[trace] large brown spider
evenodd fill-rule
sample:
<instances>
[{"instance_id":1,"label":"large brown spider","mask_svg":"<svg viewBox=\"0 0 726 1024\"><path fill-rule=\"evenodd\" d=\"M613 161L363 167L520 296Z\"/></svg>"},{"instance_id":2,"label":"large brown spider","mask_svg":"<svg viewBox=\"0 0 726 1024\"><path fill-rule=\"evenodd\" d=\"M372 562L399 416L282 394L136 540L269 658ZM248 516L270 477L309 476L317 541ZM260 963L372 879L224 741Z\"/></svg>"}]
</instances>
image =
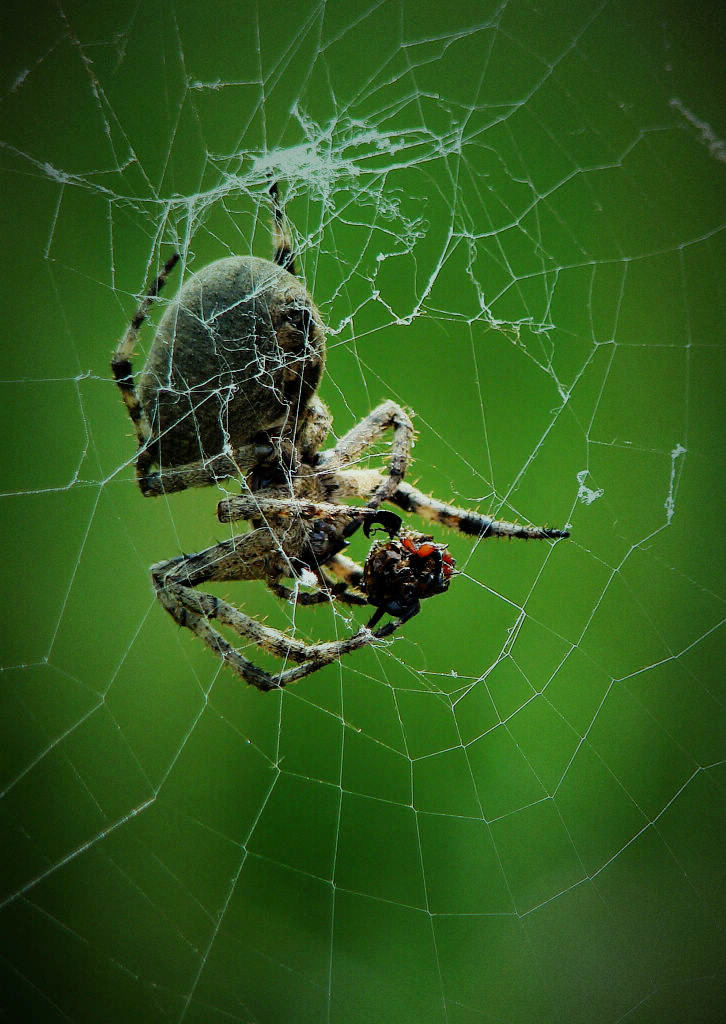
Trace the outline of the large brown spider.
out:
<instances>
[{"instance_id":1,"label":"large brown spider","mask_svg":"<svg viewBox=\"0 0 726 1024\"><path fill-rule=\"evenodd\" d=\"M219 502L217 515L222 522L248 519L253 529L192 555L181 555L150 567L155 593L172 618L195 633L244 679L263 691L282 687L377 639L388 636L419 611L421 599L447 590L454 570L453 556L430 536L402 529L399 515L378 509L383 501L476 537L563 538L569 531L514 524L448 505L403 482L414 434L409 415L393 400L382 403L329 449L321 450L333 421L316 393L324 370L325 336L320 312L296 274L290 231L272 184L274 262L246 255L217 260L190 277L164 312L137 387L132 376L131 355L142 323L179 256L172 256L140 304L113 357L112 370L138 437L137 480L143 495L153 497L234 477L243 482L244 494ZM355 604L371 604L377 609L366 626L352 636L310 646L247 616L224 600L193 589L206 581L262 580L277 596L305 604L334 600ZM296 664L273 676L251 663L212 626L213 619L285 661ZM360 525L366 534L378 523L390 537L374 544L363 569L341 552ZM390 429L394 433L387 473L355 467L364 451ZM312 592L284 587L283 578L316 585ZM350 498L363 499L363 507L343 503ZM393 618L374 630L385 613Z\"/></svg>"}]
</instances>

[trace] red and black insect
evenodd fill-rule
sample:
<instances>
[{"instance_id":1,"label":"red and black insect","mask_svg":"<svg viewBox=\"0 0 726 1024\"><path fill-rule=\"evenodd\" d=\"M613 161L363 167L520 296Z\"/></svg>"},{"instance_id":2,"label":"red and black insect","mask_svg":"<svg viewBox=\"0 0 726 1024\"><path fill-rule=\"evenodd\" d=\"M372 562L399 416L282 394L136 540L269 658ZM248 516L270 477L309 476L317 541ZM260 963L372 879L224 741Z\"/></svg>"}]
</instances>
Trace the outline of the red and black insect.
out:
<instances>
[{"instance_id":1,"label":"red and black insect","mask_svg":"<svg viewBox=\"0 0 726 1024\"><path fill-rule=\"evenodd\" d=\"M405 622L419 612L421 600L446 591L455 570L455 561L445 544L435 542L432 536L409 530L396 531L393 523L384 525L390 535L388 540L375 543L364 565L364 588L368 602L377 608L367 625L371 629L385 613L395 616L399 621ZM394 519L400 518L393 514L384 513Z\"/></svg>"}]
</instances>

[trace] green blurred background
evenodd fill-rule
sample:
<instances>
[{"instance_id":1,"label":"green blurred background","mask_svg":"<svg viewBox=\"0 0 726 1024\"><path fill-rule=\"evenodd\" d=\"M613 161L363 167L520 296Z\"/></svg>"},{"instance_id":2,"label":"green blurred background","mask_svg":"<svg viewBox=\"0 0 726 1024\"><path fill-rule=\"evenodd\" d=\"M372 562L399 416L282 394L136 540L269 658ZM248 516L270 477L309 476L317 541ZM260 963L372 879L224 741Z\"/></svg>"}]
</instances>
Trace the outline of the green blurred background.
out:
<instances>
[{"instance_id":1,"label":"green blurred background","mask_svg":"<svg viewBox=\"0 0 726 1024\"><path fill-rule=\"evenodd\" d=\"M2 970L0 1016L11 1021L169 1021L272 1024L511 1024L718 1021L724 1007L724 620L722 514L726 217L723 16L714 8L636 2L513 4L384 0L378 3L120 3L5 6L0 117L4 299L2 501ZM134 439L109 370L109 355L147 281L175 247L190 271L228 253L270 253L267 171L279 175L309 284L330 327L328 371L322 390L340 434L386 397L416 410L415 480L441 497L524 521L572 526L572 539L555 545L448 539L463 574L389 645L357 654L276 695L249 690L153 602L147 566L223 538L211 490L145 502L133 482ZM305 639L347 635L356 625L327 609L284 608L258 585L228 584L219 593Z\"/></svg>"}]
</instances>

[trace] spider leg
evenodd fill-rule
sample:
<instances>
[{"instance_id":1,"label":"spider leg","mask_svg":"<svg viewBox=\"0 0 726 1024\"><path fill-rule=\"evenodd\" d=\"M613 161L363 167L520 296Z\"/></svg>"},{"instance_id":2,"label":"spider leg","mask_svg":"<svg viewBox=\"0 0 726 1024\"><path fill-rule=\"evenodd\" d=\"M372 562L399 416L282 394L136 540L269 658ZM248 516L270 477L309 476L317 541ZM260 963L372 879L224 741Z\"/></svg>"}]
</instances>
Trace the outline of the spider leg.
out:
<instances>
[{"instance_id":1,"label":"spider leg","mask_svg":"<svg viewBox=\"0 0 726 1024\"><path fill-rule=\"evenodd\" d=\"M159 596L162 603L179 624L188 628L204 642L221 660L232 668L243 680L264 692L286 684L277 680L245 658L209 624L208 620L202 615L184 611L183 617L176 607L167 602L166 598Z\"/></svg>"},{"instance_id":2,"label":"spider leg","mask_svg":"<svg viewBox=\"0 0 726 1024\"><path fill-rule=\"evenodd\" d=\"M179 253L175 253L168 259L161 272L141 301L131 321L112 358L111 369L136 432L140 451L137 460L137 474L140 484L154 458L148 444L153 434L151 425L137 395L132 373L131 357L138 337L139 330L147 316L150 307L163 287L168 276L180 259Z\"/></svg>"},{"instance_id":3,"label":"spider leg","mask_svg":"<svg viewBox=\"0 0 726 1024\"><path fill-rule=\"evenodd\" d=\"M327 565L335 575L339 576L348 586L357 590L361 589L363 583L364 575L362 567L356 562L340 552L328 561Z\"/></svg>"},{"instance_id":4,"label":"spider leg","mask_svg":"<svg viewBox=\"0 0 726 1024\"><path fill-rule=\"evenodd\" d=\"M244 519L248 520L260 518L289 519L294 517L306 520L323 519L339 520L341 526L350 519L365 511L359 508L335 503L310 501L305 499L272 497L258 492L224 499L218 503L217 512L219 521L225 523Z\"/></svg>"},{"instance_id":5,"label":"spider leg","mask_svg":"<svg viewBox=\"0 0 726 1024\"><path fill-rule=\"evenodd\" d=\"M194 589L198 584L211 580L265 579L271 568L269 560L274 551L271 540L265 551L258 536L262 531L254 532L223 542L195 555L176 557L152 566L151 574L157 596L163 606L178 624L191 630L244 680L264 691L284 686L317 670L347 654L391 634L400 623L389 623L374 632L365 627L352 636L325 643L308 645L254 619L218 597ZM296 662L296 666L273 676L246 659L210 624L216 620L269 653L286 661Z\"/></svg>"},{"instance_id":6,"label":"spider leg","mask_svg":"<svg viewBox=\"0 0 726 1024\"><path fill-rule=\"evenodd\" d=\"M345 469L358 459L366 449L380 439L387 430L393 429L392 449L387 475L377 474L374 488L367 495L367 508L377 508L382 501L390 500L404 476L410 460L410 452L414 437L414 430L409 415L394 401L386 401L376 408L341 438L333 449L320 454L318 465L323 476L333 475Z\"/></svg>"},{"instance_id":7,"label":"spider leg","mask_svg":"<svg viewBox=\"0 0 726 1024\"><path fill-rule=\"evenodd\" d=\"M324 603L329 603L334 600L353 605L367 605L367 600L362 594L349 589L342 583L337 584L320 573L324 585L321 589L310 592L298 591L278 583L268 583L268 588L278 597L292 604L306 606Z\"/></svg>"},{"instance_id":8,"label":"spider leg","mask_svg":"<svg viewBox=\"0 0 726 1024\"><path fill-rule=\"evenodd\" d=\"M278 582L268 582L267 586L274 595L289 603L297 605L308 606L331 602L334 596L329 589L321 589L310 592L300 591L286 586Z\"/></svg>"},{"instance_id":9,"label":"spider leg","mask_svg":"<svg viewBox=\"0 0 726 1024\"><path fill-rule=\"evenodd\" d=\"M337 600L343 603L355 605L364 605L369 604L362 591L364 576L362 567L350 558L341 554L336 554L330 558L326 564L341 581L337 583L325 574L322 569L318 569L315 574L321 583L321 589L313 592L298 592L279 583L268 583L269 589L279 597L292 603L310 605Z\"/></svg>"},{"instance_id":10,"label":"spider leg","mask_svg":"<svg viewBox=\"0 0 726 1024\"><path fill-rule=\"evenodd\" d=\"M211 626L207 617L175 606L167 609L179 622L197 635L224 663L228 665L246 682L263 692L281 688L317 671L346 653L366 645L378 638L377 633L388 636L390 632L384 634L382 630L374 634L367 630L362 630L354 637L350 639L346 650L317 651L317 657L273 675L250 662L219 633ZM335 643L328 646L335 648ZM320 649L326 645L318 645Z\"/></svg>"},{"instance_id":11,"label":"spider leg","mask_svg":"<svg viewBox=\"0 0 726 1024\"><path fill-rule=\"evenodd\" d=\"M318 578L321 588L319 594L301 593L297 594L266 576L267 585L278 596L304 604L314 604L333 599L349 604L367 604L367 599L362 595L363 571L355 562L340 555L340 550L348 544L347 538L362 524L380 524L392 536L401 526L401 518L393 513L367 507L348 506L342 504L263 496L258 492L222 500L218 505L218 519L224 523L244 519L256 521L264 520L272 535L286 536L288 531L302 530L294 561L290 562L288 575L295 575L295 569L307 568ZM324 575L323 566L329 566L343 579L343 584L335 584ZM298 524L305 522L310 525L301 528Z\"/></svg>"},{"instance_id":12,"label":"spider leg","mask_svg":"<svg viewBox=\"0 0 726 1024\"><path fill-rule=\"evenodd\" d=\"M296 275L295 257L292 245L292 238L288 222L279 199L278 184L274 180L269 187L269 194L271 198L274 218L273 223L273 242L274 248L273 259L275 263L287 270L292 274Z\"/></svg>"},{"instance_id":13,"label":"spider leg","mask_svg":"<svg viewBox=\"0 0 726 1024\"><path fill-rule=\"evenodd\" d=\"M536 526L516 523L456 507L427 495L407 483L401 482L390 500L404 511L416 514L423 518L455 529L462 533L482 539L490 537L513 537L523 539L557 539L570 537L570 530Z\"/></svg>"},{"instance_id":14,"label":"spider leg","mask_svg":"<svg viewBox=\"0 0 726 1024\"><path fill-rule=\"evenodd\" d=\"M156 496L177 492L188 488L212 486L225 479L232 477L243 477L273 453L274 449L269 445L250 444L241 447L231 454L221 454L203 462L198 461L164 470L150 472L148 468L144 477L137 474L139 485L144 496ZM137 459L137 471L139 465L140 455Z\"/></svg>"},{"instance_id":15,"label":"spider leg","mask_svg":"<svg viewBox=\"0 0 726 1024\"><path fill-rule=\"evenodd\" d=\"M249 640L267 652L283 660L288 660L300 664L311 660L318 663L319 667L369 642L373 637L366 637L366 631L360 631L353 636L335 641L310 645L290 637L287 633L266 625L249 616L222 599L181 584L167 580L159 594L164 606L181 625L187 625L186 618L187 613L203 617L208 621L215 619L223 625L230 627L240 636Z\"/></svg>"},{"instance_id":16,"label":"spider leg","mask_svg":"<svg viewBox=\"0 0 726 1024\"><path fill-rule=\"evenodd\" d=\"M281 521L300 520L317 525L310 530L310 543L320 557L309 567L315 572L320 565L326 564L347 542L346 538L362 523L381 523L389 534L396 533L401 524L400 517L393 513L381 511L369 505L362 507L319 501L312 501L299 498L282 498L262 495L259 491L246 495L242 495L222 500L217 504L218 521L225 523L242 519L255 520L260 518Z\"/></svg>"},{"instance_id":17,"label":"spider leg","mask_svg":"<svg viewBox=\"0 0 726 1024\"><path fill-rule=\"evenodd\" d=\"M427 495L406 482L400 482L388 500L403 510L420 516L425 519L455 529L464 534L482 539L490 537L513 537L523 539L557 539L570 537L569 530L519 524L460 508ZM359 497L365 498L377 485L373 474L367 470L342 470L336 477L336 486L333 492L336 496Z\"/></svg>"}]
</instances>

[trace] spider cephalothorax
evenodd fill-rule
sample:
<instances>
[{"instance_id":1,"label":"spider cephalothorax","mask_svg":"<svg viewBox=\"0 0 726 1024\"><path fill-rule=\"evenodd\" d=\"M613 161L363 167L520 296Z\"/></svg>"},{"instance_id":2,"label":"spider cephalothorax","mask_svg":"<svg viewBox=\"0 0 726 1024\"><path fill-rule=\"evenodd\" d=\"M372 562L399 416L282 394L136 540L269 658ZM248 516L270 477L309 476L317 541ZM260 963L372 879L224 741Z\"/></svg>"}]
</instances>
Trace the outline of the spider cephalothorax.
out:
<instances>
[{"instance_id":1,"label":"spider cephalothorax","mask_svg":"<svg viewBox=\"0 0 726 1024\"><path fill-rule=\"evenodd\" d=\"M137 387L130 360L141 324L179 257L172 255L142 301L112 359L112 370L137 433L136 474L143 495L154 496L235 478L242 484L242 495L218 503L220 522L249 521L251 529L193 555L179 555L151 567L154 589L162 605L177 622L193 631L245 680L263 690L279 688L391 633L418 612L421 599L447 591L456 564L445 546L427 535L401 529L400 516L378 508L384 501L469 535L553 539L569 536L567 531L515 524L451 506L427 495L404 482L414 431L408 414L394 401L385 401L325 451L332 417L316 393L324 370L325 340L322 318L307 289L297 277L290 233L273 184L274 262L244 255L216 261L191 276L163 314ZM195 588L207 581L262 580L277 595L306 605L336 600L353 605L372 604L376 610L367 625L349 638L309 645L253 619L225 601ZM248 660L211 624L215 621L294 666L272 676ZM351 536L362 525L366 534L372 525L383 526L390 539L374 543L363 569L343 553ZM364 451L390 430L393 435L387 472L357 468ZM385 613L392 621L373 629ZM294 590L281 583L292 579Z\"/></svg>"}]
</instances>

